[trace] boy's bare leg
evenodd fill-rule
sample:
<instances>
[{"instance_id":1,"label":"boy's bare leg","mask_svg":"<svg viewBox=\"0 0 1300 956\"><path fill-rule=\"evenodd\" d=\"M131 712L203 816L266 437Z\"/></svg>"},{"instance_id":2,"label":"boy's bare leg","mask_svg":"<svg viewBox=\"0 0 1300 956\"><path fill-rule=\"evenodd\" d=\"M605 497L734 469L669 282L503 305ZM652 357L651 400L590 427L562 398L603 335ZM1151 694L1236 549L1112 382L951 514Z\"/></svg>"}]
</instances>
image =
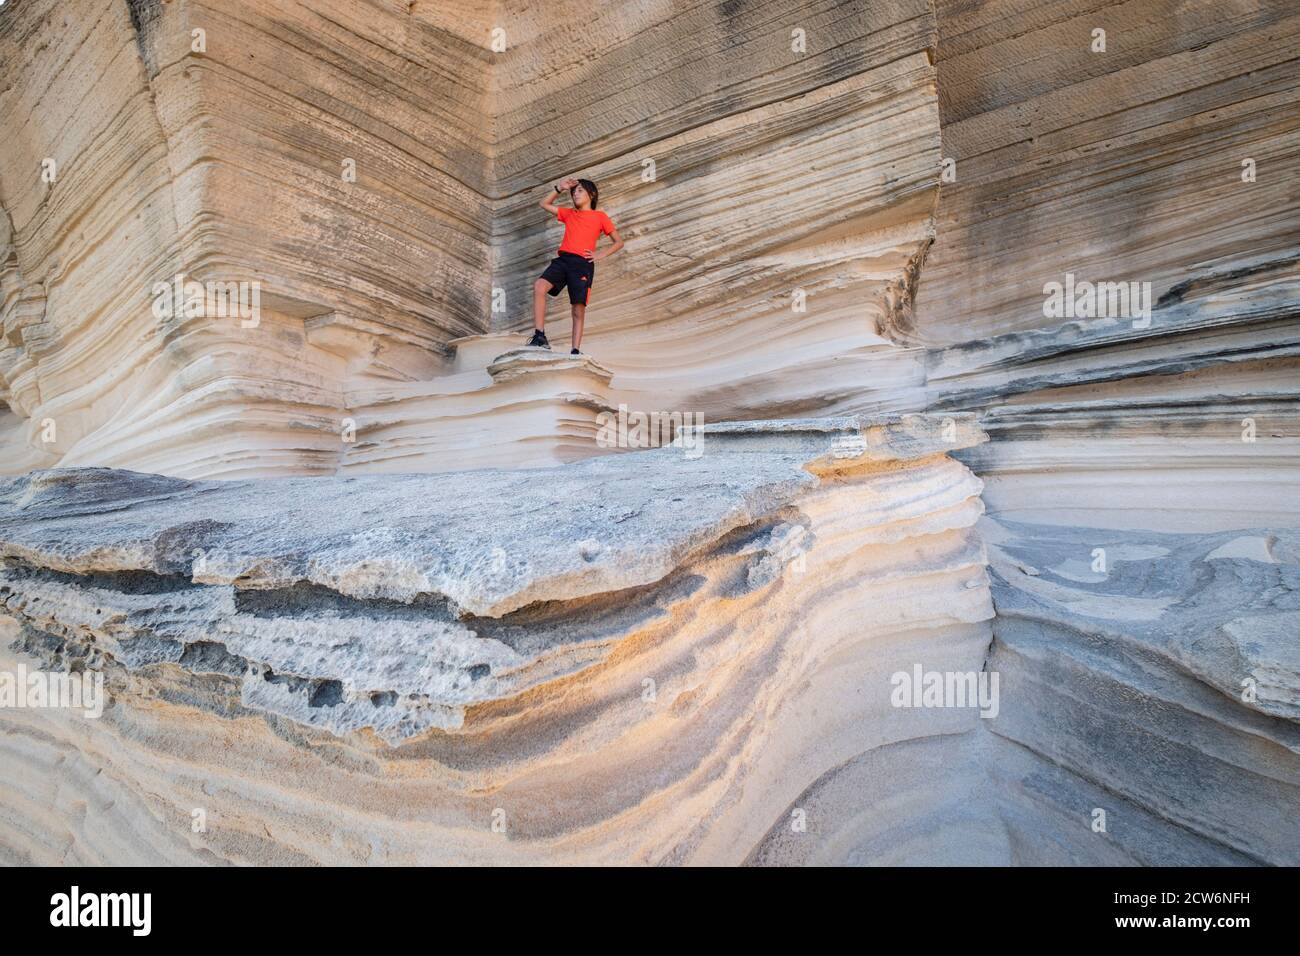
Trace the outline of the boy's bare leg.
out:
<instances>
[{"instance_id":1,"label":"boy's bare leg","mask_svg":"<svg viewBox=\"0 0 1300 956\"><path fill-rule=\"evenodd\" d=\"M586 304L571 304L572 326L572 347L579 350L581 342L584 324Z\"/></svg>"},{"instance_id":2,"label":"boy's bare leg","mask_svg":"<svg viewBox=\"0 0 1300 956\"><path fill-rule=\"evenodd\" d=\"M544 330L547 293L552 289L552 285L549 281L539 278L534 282L534 294L533 305L535 330Z\"/></svg>"}]
</instances>

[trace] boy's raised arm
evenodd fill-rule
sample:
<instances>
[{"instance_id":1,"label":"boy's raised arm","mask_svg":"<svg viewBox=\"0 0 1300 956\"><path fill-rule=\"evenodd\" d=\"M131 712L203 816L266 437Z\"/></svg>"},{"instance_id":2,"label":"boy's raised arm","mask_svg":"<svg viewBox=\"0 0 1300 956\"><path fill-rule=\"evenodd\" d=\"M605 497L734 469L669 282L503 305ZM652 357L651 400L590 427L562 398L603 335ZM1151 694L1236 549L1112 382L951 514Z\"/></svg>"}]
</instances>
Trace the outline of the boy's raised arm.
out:
<instances>
[{"instance_id":1,"label":"boy's raised arm","mask_svg":"<svg viewBox=\"0 0 1300 956\"><path fill-rule=\"evenodd\" d=\"M553 186L550 194L539 203L541 207L553 215L558 214L558 208L555 204L555 201L565 190L570 189L576 184L576 180L572 179L566 179Z\"/></svg>"}]
</instances>

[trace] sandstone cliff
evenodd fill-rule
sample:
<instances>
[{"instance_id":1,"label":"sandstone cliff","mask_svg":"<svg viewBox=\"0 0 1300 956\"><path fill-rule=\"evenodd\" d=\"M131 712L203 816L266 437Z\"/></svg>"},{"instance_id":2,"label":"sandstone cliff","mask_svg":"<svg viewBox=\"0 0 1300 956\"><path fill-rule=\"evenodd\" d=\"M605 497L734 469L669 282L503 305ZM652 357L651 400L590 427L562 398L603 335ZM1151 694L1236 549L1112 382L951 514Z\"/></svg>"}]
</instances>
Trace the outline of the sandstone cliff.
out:
<instances>
[{"instance_id":1,"label":"sandstone cliff","mask_svg":"<svg viewBox=\"0 0 1300 956\"><path fill-rule=\"evenodd\" d=\"M0 441L0 669L103 675L110 705L98 720L59 710L0 708L0 859L13 862L1300 863L1299 539L1300 13L1287 0L755 2L319 0L10 0L0 13ZM598 267L583 356L571 357L555 308L551 354L523 348L530 285L560 236L536 205L544 184L571 173L595 178L628 248ZM914 671L1000 679L997 712L898 705L891 680ZM603 422L628 410L692 416L677 445L645 451L599 440ZM158 308L185 281L256 289L256 314ZM1124 285L1123 311L1101 296L1052 310L1050 285Z\"/></svg>"}]
</instances>

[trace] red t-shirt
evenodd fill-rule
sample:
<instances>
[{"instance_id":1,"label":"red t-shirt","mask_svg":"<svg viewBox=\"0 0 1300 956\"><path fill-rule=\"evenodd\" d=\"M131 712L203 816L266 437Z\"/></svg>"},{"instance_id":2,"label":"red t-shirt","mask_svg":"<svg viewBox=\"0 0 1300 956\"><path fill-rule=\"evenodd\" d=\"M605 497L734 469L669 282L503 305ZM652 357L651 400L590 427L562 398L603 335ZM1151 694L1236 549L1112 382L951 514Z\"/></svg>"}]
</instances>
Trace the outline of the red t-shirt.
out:
<instances>
[{"instance_id":1,"label":"red t-shirt","mask_svg":"<svg viewBox=\"0 0 1300 956\"><path fill-rule=\"evenodd\" d=\"M602 210L580 210L563 206L557 208L557 219L565 225L565 232L558 252L565 252L581 255L594 251L599 234L611 235L615 228L613 222Z\"/></svg>"}]
</instances>

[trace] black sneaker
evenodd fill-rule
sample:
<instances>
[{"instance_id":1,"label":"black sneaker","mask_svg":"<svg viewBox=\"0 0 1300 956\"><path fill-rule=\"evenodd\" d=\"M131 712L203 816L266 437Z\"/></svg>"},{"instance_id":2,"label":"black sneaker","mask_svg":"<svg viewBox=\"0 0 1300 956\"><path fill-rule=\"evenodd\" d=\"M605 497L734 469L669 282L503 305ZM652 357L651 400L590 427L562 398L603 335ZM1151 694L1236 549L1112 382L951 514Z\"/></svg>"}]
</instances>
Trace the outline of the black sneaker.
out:
<instances>
[{"instance_id":1,"label":"black sneaker","mask_svg":"<svg viewBox=\"0 0 1300 956\"><path fill-rule=\"evenodd\" d=\"M578 355L582 354L577 347L571 349L571 355Z\"/></svg>"},{"instance_id":2,"label":"black sneaker","mask_svg":"<svg viewBox=\"0 0 1300 956\"><path fill-rule=\"evenodd\" d=\"M542 330L535 329L532 338L529 342L527 347L536 347L550 349L549 343L545 334Z\"/></svg>"}]
</instances>

